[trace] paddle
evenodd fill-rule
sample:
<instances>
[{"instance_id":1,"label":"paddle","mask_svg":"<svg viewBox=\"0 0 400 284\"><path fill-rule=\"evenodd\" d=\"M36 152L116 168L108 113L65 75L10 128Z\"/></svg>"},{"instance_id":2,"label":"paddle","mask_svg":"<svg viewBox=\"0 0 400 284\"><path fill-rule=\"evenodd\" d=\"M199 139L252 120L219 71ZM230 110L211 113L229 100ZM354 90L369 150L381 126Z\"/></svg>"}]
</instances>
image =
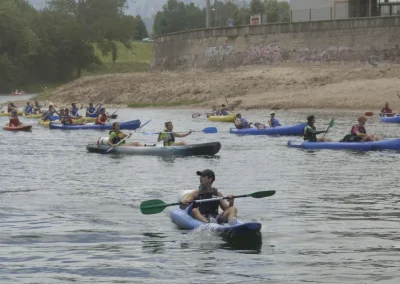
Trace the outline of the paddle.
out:
<instances>
[{"instance_id":1,"label":"paddle","mask_svg":"<svg viewBox=\"0 0 400 284\"><path fill-rule=\"evenodd\" d=\"M147 215L152 214L156 214L162 212L166 207L178 205L183 204L181 203L173 203L167 204L161 200L157 199L155 199L151 200L143 201L140 206L141 213ZM249 197L258 198L262 198L271 196L275 194L275 190L272 190L268 191L261 191L249 194L234 196L232 197L235 198ZM228 197L220 197L216 198L206 199L200 200L196 200L192 202L188 202L191 203L200 203L216 201L226 199L228 199Z\"/></svg>"},{"instance_id":2,"label":"paddle","mask_svg":"<svg viewBox=\"0 0 400 284\"><path fill-rule=\"evenodd\" d=\"M203 132L207 134L211 134L219 132L218 131L216 127L208 127L206 128L202 129L204 130L192 131L193 132ZM161 133L162 132L143 132L144 135L153 135L157 134L157 135ZM163 132L166 133L187 133L185 132Z\"/></svg>"},{"instance_id":3,"label":"paddle","mask_svg":"<svg viewBox=\"0 0 400 284\"><path fill-rule=\"evenodd\" d=\"M327 129L322 138L324 138L325 134L327 133L330 128L334 126L334 119L331 119L331 120Z\"/></svg>"},{"instance_id":4,"label":"paddle","mask_svg":"<svg viewBox=\"0 0 400 284\"><path fill-rule=\"evenodd\" d=\"M106 154L116 147L117 146L118 146L122 143L128 138L131 137L132 133L130 133L127 137L123 139L115 145L110 148L107 150L106 150L104 154ZM152 121L151 118L150 120L141 125L140 127L133 131L136 132Z\"/></svg>"}]
</instances>

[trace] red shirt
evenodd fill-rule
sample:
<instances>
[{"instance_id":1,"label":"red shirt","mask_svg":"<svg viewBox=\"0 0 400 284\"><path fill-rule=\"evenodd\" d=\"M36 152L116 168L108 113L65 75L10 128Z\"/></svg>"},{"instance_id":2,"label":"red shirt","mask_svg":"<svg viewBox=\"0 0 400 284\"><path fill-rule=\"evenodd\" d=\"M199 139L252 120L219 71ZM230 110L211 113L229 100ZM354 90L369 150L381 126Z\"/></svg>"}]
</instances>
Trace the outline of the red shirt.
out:
<instances>
[{"instance_id":1,"label":"red shirt","mask_svg":"<svg viewBox=\"0 0 400 284\"><path fill-rule=\"evenodd\" d=\"M18 117L14 117L10 118L9 122L9 126L13 127L11 126L18 127L20 125L20 121L19 121Z\"/></svg>"}]
</instances>

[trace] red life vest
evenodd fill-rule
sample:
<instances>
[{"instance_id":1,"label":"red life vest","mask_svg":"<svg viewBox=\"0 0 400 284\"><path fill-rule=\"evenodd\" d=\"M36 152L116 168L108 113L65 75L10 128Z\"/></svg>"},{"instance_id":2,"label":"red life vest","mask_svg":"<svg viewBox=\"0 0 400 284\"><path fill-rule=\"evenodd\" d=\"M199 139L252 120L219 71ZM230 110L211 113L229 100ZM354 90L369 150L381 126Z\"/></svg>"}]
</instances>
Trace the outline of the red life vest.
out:
<instances>
[{"instance_id":1,"label":"red life vest","mask_svg":"<svg viewBox=\"0 0 400 284\"><path fill-rule=\"evenodd\" d=\"M18 118L19 117L12 117L11 119L10 117L9 124L11 127L13 127L11 126L18 127L20 123L20 122Z\"/></svg>"},{"instance_id":2,"label":"red life vest","mask_svg":"<svg viewBox=\"0 0 400 284\"><path fill-rule=\"evenodd\" d=\"M96 120L95 124L101 124L105 123L108 119L107 115L105 114L99 114L96 119ZM101 120L100 117L99 119L100 115L102 116Z\"/></svg>"}]
</instances>

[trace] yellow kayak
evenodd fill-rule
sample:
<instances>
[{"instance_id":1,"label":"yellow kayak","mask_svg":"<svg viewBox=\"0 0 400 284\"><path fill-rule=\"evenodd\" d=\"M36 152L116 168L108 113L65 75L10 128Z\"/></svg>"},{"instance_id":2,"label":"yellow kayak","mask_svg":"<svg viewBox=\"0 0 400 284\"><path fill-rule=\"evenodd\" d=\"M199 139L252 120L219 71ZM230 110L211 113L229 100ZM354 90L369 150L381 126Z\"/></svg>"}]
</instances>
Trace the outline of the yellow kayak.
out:
<instances>
[{"instance_id":1,"label":"yellow kayak","mask_svg":"<svg viewBox=\"0 0 400 284\"><path fill-rule=\"evenodd\" d=\"M22 116L25 118L39 118L43 115L41 114L35 114L27 115L23 114Z\"/></svg>"},{"instance_id":2,"label":"yellow kayak","mask_svg":"<svg viewBox=\"0 0 400 284\"><path fill-rule=\"evenodd\" d=\"M8 116L11 114L9 113L0 113L0 116ZM20 111L19 110L18 115L22 115L23 113L24 112Z\"/></svg>"},{"instance_id":3,"label":"yellow kayak","mask_svg":"<svg viewBox=\"0 0 400 284\"><path fill-rule=\"evenodd\" d=\"M86 117L82 117L77 119L72 119L75 124L82 123L86 121L87 122L93 122L97 119L96 118ZM50 123L51 122L59 122L58 120L54 121L45 121L40 120L39 119L38 124L45 127L49 127Z\"/></svg>"},{"instance_id":4,"label":"yellow kayak","mask_svg":"<svg viewBox=\"0 0 400 284\"><path fill-rule=\"evenodd\" d=\"M236 115L234 114L228 114L230 115L222 116L209 116L208 119L209 121L218 122L231 122L231 123L235 121L236 117Z\"/></svg>"}]
</instances>

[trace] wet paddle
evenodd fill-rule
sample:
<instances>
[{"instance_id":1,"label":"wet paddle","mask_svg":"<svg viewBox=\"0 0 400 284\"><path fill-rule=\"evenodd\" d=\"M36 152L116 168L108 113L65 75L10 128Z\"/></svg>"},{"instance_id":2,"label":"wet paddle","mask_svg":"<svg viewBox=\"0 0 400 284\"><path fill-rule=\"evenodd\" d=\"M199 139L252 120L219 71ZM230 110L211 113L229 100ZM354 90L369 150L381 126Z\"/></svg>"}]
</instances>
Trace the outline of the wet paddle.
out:
<instances>
[{"instance_id":1,"label":"wet paddle","mask_svg":"<svg viewBox=\"0 0 400 284\"><path fill-rule=\"evenodd\" d=\"M155 199L151 200L143 201L140 206L141 213L147 215L152 214L156 214L161 212L167 207L178 205L182 204L180 203L172 203L168 204L161 200L157 199ZM235 198L249 197L258 198L262 198L271 196L275 194L275 190L272 190L268 191L261 191L249 194L234 196L232 197ZM216 201L226 199L228 199L228 197L217 197L219 198L215 198L200 200L196 200L189 203L200 203Z\"/></svg>"},{"instance_id":2,"label":"wet paddle","mask_svg":"<svg viewBox=\"0 0 400 284\"><path fill-rule=\"evenodd\" d=\"M107 154L108 153L113 149L118 146L122 143L128 138L131 137L132 133L130 133L127 137L118 142L118 143L107 150L106 150L104 154ZM146 125L152 121L151 118L150 120L141 125L140 127L135 130L134 129L134 133L135 133Z\"/></svg>"},{"instance_id":3,"label":"wet paddle","mask_svg":"<svg viewBox=\"0 0 400 284\"><path fill-rule=\"evenodd\" d=\"M206 128L202 129L204 130L192 131L193 132L203 132L207 134L211 134L219 132L218 131L216 127L208 127ZM144 135L153 135L157 134L157 135L161 133L159 132L143 132ZM164 132L167 133L187 133L185 132Z\"/></svg>"}]
</instances>

